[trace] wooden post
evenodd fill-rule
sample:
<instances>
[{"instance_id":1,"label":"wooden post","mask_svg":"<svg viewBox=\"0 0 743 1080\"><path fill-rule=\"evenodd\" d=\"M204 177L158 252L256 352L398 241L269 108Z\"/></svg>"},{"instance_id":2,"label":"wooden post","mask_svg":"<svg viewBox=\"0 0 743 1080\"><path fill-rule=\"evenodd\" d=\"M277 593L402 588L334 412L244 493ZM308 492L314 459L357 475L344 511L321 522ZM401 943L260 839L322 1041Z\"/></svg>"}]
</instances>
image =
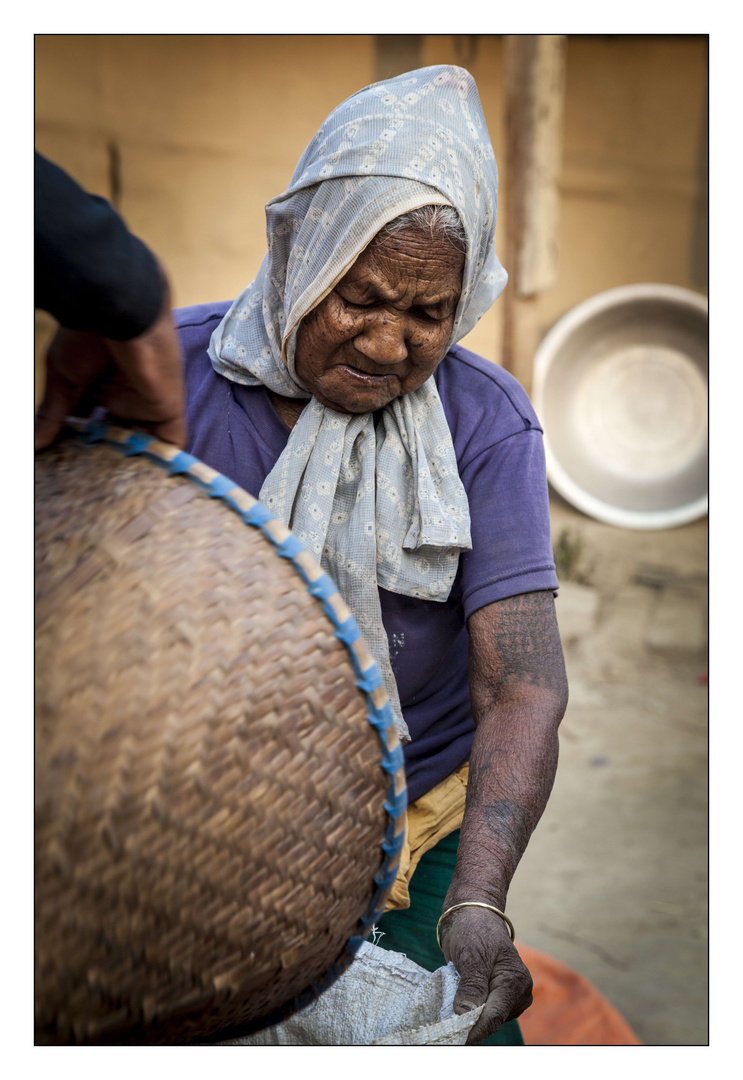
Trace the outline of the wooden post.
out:
<instances>
[{"instance_id":1,"label":"wooden post","mask_svg":"<svg viewBox=\"0 0 743 1080\"><path fill-rule=\"evenodd\" d=\"M556 284L558 248L559 180L561 167L566 35L505 35L506 162L505 167L506 268L509 272L509 282L504 297L503 365L530 391L533 358L541 336L537 295Z\"/></svg>"}]
</instances>

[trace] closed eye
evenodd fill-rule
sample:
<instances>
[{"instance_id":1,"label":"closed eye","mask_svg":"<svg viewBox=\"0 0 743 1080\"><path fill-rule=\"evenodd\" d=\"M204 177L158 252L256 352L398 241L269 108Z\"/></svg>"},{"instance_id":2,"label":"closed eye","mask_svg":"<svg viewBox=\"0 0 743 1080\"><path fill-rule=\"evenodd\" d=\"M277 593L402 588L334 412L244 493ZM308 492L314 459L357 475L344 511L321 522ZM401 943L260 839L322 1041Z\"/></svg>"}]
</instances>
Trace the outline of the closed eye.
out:
<instances>
[{"instance_id":1,"label":"closed eye","mask_svg":"<svg viewBox=\"0 0 743 1080\"><path fill-rule=\"evenodd\" d=\"M440 309L428 309L420 307L417 307L412 310L417 317L421 317L429 321L438 322L445 320L448 316L447 314L443 314Z\"/></svg>"},{"instance_id":2,"label":"closed eye","mask_svg":"<svg viewBox=\"0 0 743 1080\"><path fill-rule=\"evenodd\" d=\"M360 301L356 299L349 299L348 297L344 296L342 292L336 288L336 293L344 303L354 307L366 308L371 307L377 302L375 299Z\"/></svg>"},{"instance_id":3,"label":"closed eye","mask_svg":"<svg viewBox=\"0 0 743 1080\"><path fill-rule=\"evenodd\" d=\"M420 306L414 306L409 310L413 316L428 322L442 322L449 318L454 313L448 309L436 308L427 308ZM381 298L373 296L368 299L352 299L344 295L340 289L336 288L335 292L344 304L352 307L365 309L372 308L384 302Z\"/></svg>"}]
</instances>

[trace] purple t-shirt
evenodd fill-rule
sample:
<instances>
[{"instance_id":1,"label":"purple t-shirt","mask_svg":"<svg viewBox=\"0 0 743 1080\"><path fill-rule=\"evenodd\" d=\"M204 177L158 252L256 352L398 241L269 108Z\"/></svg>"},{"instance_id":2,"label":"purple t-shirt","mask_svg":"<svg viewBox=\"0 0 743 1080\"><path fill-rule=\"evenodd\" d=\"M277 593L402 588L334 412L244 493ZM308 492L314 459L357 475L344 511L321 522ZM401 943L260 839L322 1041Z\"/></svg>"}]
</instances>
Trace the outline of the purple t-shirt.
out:
<instances>
[{"instance_id":1,"label":"purple t-shirt","mask_svg":"<svg viewBox=\"0 0 743 1080\"><path fill-rule=\"evenodd\" d=\"M474 731L469 695L467 618L482 606L520 593L557 588L550 535L547 486L541 428L524 389L507 371L457 345L452 348L434 373L452 437L461 478L469 498L473 550L463 554L448 601L421 601L380 589L381 607L402 707L413 740L404 747L409 799L412 803L468 760ZM182 308L174 313L185 358L189 439L186 449L257 497L265 479L285 447L290 431L274 408L264 387L244 387L215 373L207 353L210 337L231 304L227 302Z\"/></svg>"}]
</instances>

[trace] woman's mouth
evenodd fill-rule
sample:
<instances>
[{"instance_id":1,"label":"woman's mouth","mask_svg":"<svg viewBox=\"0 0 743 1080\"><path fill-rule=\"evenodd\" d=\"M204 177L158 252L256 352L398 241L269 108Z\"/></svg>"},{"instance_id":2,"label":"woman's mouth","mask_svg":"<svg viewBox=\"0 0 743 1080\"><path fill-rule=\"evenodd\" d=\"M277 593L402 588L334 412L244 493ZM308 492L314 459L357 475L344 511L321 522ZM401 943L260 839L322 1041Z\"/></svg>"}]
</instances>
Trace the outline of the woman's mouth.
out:
<instances>
[{"instance_id":1,"label":"woman's mouth","mask_svg":"<svg viewBox=\"0 0 743 1080\"><path fill-rule=\"evenodd\" d=\"M359 384L370 386L377 386L385 384L396 377L393 373L372 374L346 364L344 364L339 366L343 373Z\"/></svg>"}]
</instances>

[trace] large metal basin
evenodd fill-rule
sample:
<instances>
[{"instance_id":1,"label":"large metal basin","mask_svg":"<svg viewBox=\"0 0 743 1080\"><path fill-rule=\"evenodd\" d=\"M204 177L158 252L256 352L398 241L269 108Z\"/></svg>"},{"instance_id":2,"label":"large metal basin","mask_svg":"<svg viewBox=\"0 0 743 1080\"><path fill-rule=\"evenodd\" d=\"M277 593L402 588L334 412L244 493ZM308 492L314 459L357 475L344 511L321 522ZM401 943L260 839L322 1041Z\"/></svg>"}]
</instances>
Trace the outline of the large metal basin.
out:
<instances>
[{"instance_id":1,"label":"large metal basin","mask_svg":"<svg viewBox=\"0 0 743 1080\"><path fill-rule=\"evenodd\" d=\"M687 523L707 513L708 504L708 319L706 298L684 288L659 284L634 284L600 293L569 311L546 335L534 357L534 404L544 428L548 476L553 487L569 502L588 515L614 525L637 529L663 529Z\"/></svg>"}]
</instances>

